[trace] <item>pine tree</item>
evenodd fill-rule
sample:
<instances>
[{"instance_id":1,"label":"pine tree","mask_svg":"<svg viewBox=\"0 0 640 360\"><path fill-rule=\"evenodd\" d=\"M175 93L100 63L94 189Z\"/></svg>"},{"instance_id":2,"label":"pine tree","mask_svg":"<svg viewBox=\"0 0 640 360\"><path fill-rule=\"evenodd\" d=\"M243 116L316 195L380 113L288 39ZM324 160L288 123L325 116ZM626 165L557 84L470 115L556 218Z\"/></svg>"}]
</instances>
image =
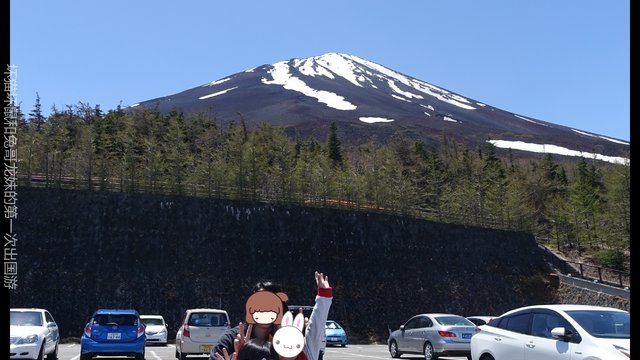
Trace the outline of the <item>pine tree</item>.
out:
<instances>
[{"instance_id":1,"label":"pine tree","mask_svg":"<svg viewBox=\"0 0 640 360\"><path fill-rule=\"evenodd\" d=\"M570 200L573 211L576 235L576 239L579 243L578 246L580 247L581 240L584 236L592 245L597 235L597 216L602 213L606 202L606 188L602 180L602 176L595 166L587 163L584 158L578 163L575 174L571 187L571 193Z\"/></svg>"},{"instance_id":2,"label":"pine tree","mask_svg":"<svg viewBox=\"0 0 640 360\"><path fill-rule=\"evenodd\" d=\"M337 135L337 127L335 122L332 122L330 126L328 138L327 142L328 152L328 156L332 163L333 167L343 167L344 163L343 155L342 154L341 143Z\"/></svg>"},{"instance_id":3,"label":"pine tree","mask_svg":"<svg viewBox=\"0 0 640 360\"><path fill-rule=\"evenodd\" d=\"M42 115L41 101L38 93L36 93L36 100L34 105L34 109L29 113L30 118L29 121L35 125L35 128L38 132L42 130L43 125L45 121L45 118L43 114Z\"/></svg>"}]
</instances>

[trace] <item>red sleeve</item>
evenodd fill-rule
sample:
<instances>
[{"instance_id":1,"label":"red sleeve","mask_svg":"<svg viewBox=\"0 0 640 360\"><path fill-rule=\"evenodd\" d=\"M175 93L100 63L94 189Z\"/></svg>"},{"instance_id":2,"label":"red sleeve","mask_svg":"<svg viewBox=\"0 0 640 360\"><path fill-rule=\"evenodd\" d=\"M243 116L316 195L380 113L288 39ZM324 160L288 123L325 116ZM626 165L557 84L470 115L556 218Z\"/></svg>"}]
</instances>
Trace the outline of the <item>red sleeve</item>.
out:
<instances>
[{"instance_id":1,"label":"red sleeve","mask_svg":"<svg viewBox=\"0 0 640 360\"><path fill-rule=\"evenodd\" d=\"M318 290L317 295L321 297L326 297L328 298L332 297L332 288L318 288Z\"/></svg>"}]
</instances>

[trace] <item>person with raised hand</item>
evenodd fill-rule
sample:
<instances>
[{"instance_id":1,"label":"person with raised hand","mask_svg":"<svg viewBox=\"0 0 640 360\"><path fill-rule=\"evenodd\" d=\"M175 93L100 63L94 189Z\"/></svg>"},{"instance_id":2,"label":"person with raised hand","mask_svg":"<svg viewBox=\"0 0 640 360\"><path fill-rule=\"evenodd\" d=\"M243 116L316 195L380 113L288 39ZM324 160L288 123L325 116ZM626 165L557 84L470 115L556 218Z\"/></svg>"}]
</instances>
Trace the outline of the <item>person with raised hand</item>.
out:
<instances>
[{"instance_id":1,"label":"person with raised hand","mask_svg":"<svg viewBox=\"0 0 640 360\"><path fill-rule=\"evenodd\" d=\"M315 304L307 323L306 330L303 330L305 320L303 314L298 314L294 319L292 313L288 312L284 315L281 326L276 332L273 337L272 346L277 355L279 360L318 360L320 355L320 351L325 334L325 324L327 319L333 296L332 288L329 283L328 276L316 271L314 275L317 288L317 294L315 298Z\"/></svg>"}]
</instances>

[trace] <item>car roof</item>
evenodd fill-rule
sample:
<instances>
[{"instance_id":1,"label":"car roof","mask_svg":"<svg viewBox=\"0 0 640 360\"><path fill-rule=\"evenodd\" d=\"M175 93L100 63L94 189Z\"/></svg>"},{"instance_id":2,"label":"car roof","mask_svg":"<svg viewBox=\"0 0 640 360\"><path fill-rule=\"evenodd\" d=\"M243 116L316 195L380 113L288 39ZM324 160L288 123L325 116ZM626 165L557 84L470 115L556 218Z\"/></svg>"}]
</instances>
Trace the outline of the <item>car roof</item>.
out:
<instances>
[{"instance_id":1,"label":"car roof","mask_svg":"<svg viewBox=\"0 0 640 360\"><path fill-rule=\"evenodd\" d=\"M497 317L495 316L467 316L467 319L471 318L484 319L489 319Z\"/></svg>"},{"instance_id":2,"label":"car roof","mask_svg":"<svg viewBox=\"0 0 640 360\"><path fill-rule=\"evenodd\" d=\"M502 315L507 315L519 311L533 309L546 309L559 311L563 312L570 311L584 310L599 311L614 311L625 312L627 311L615 308L599 306L588 305L568 304L546 304L542 305L535 305L523 307L511 310L507 312Z\"/></svg>"},{"instance_id":3,"label":"car roof","mask_svg":"<svg viewBox=\"0 0 640 360\"><path fill-rule=\"evenodd\" d=\"M194 312L215 312L227 314L228 313L224 310L211 308L194 308L193 309L189 309L186 311L191 313Z\"/></svg>"},{"instance_id":4,"label":"car roof","mask_svg":"<svg viewBox=\"0 0 640 360\"><path fill-rule=\"evenodd\" d=\"M10 308L10 311L21 311L19 312L26 311L38 311L42 312L47 311L47 310L39 308Z\"/></svg>"},{"instance_id":5,"label":"car roof","mask_svg":"<svg viewBox=\"0 0 640 360\"><path fill-rule=\"evenodd\" d=\"M462 317L461 315L446 313L422 313L424 314L419 314L412 317L421 316L428 316L432 317L441 316L458 316Z\"/></svg>"},{"instance_id":6,"label":"car roof","mask_svg":"<svg viewBox=\"0 0 640 360\"><path fill-rule=\"evenodd\" d=\"M164 319L162 315L140 315L140 318L145 318L149 319L153 318L160 319Z\"/></svg>"},{"instance_id":7,"label":"car roof","mask_svg":"<svg viewBox=\"0 0 640 360\"><path fill-rule=\"evenodd\" d=\"M138 316L139 315L137 311L133 309L99 309L93 314L96 315L104 314L125 315L134 315Z\"/></svg>"}]
</instances>

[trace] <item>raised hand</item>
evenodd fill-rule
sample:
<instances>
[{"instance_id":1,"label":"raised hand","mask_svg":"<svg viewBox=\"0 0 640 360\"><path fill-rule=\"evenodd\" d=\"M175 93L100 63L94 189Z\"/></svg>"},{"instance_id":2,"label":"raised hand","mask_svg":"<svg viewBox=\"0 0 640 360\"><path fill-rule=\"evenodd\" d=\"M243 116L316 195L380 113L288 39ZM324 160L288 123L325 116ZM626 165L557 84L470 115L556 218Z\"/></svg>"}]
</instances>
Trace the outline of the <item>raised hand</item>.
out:
<instances>
[{"instance_id":1,"label":"raised hand","mask_svg":"<svg viewBox=\"0 0 640 360\"><path fill-rule=\"evenodd\" d=\"M315 279L317 286L319 289L326 288L330 288L329 282L328 280L328 276L324 276L324 274L316 271L315 274Z\"/></svg>"},{"instance_id":2,"label":"raised hand","mask_svg":"<svg viewBox=\"0 0 640 360\"><path fill-rule=\"evenodd\" d=\"M236 360L238 351L234 352L230 357L226 348L223 348L223 355L217 352L215 354L216 359L219 360Z\"/></svg>"},{"instance_id":3,"label":"raised hand","mask_svg":"<svg viewBox=\"0 0 640 360\"><path fill-rule=\"evenodd\" d=\"M253 326L252 324L249 325L246 332L243 331L244 327L243 323L239 323L239 332L234 340L234 349L236 354L244 345L244 344L250 340L252 332ZM227 359L221 359L224 360L229 360Z\"/></svg>"}]
</instances>

